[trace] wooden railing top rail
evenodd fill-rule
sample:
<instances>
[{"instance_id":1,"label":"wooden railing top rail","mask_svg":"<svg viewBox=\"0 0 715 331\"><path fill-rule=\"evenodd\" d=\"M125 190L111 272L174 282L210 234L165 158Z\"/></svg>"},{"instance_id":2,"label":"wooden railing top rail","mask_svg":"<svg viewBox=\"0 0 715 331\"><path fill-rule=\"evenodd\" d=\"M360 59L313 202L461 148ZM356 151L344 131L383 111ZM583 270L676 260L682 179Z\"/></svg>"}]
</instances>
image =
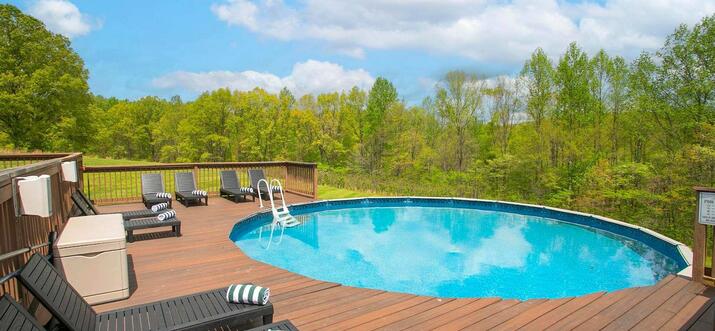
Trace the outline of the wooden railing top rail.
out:
<instances>
[{"instance_id":1,"label":"wooden railing top rail","mask_svg":"<svg viewBox=\"0 0 715 331\"><path fill-rule=\"evenodd\" d=\"M4 153L0 155L0 161L5 160L47 160L60 158L77 153Z\"/></svg>"},{"instance_id":2,"label":"wooden railing top rail","mask_svg":"<svg viewBox=\"0 0 715 331\"><path fill-rule=\"evenodd\" d=\"M35 172L39 170L47 167L61 162L74 160L79 158L83 154L79 153L73 153L69 154L49 154L58 156L58 157L50 159L19 167L6 169L7 170L0 170L0 186L4 186L10 183L13 177L21 176Z\"/></svg>"},{"instance_id":3,"label":"wooden railing top rail","mask_svg":"<svg viewBox=\"0 0 715 331\"><path fill-rule=\"evenodd\" d=\"M306 167L310 168L317 167L317 163L312 163L289 161L261 161L259 162L215 162L193 163L167 163L159 164L137 165L100 166L85 166L84 169L86 173L99 172L132 171L153 170L178 169L209 168L243 167L249 167L253 166L257 167L272 166L291 166Z\"/></svg>"}]
</instances>

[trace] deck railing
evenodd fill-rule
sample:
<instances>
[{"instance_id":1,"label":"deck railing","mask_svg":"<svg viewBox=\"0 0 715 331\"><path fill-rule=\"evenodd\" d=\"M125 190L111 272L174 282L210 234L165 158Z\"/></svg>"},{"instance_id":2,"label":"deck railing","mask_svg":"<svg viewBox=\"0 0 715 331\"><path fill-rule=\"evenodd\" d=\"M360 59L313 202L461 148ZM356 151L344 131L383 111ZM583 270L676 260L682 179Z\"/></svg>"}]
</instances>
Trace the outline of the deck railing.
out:
<instances>
[{"instance_id":1,"label":"deck railing","mask_svg":"<svg viewBox=\"0 0 715 331\"><path fill-rule=\"evenodd\" d=\"M55 159L64 157L70 155L69 153L12 153L8 154L0 154L0 170L18 167L40 162L42 161Z\"/></svg>"},{"instance_id":2,"label":"deck railing","mask_svg":"<svg viewBox=\"0 0 715 331\"><path fill-rule=\"evenodd\" d=\"M141 202L141 175L147 173L162 173L166 191L173 194L174 190L174 175L178 172L193 172L197 187L208 192L211 197L219 194L220 184L219 173L224 170L235 170L243 187L251 185L247 175L247 169L263 169L267 179L278 178L281 182L286 192L292 193L317 199L317 177L316 164L296 162L217 162L215 163L191 163L121 166L84 167L84 191L96 204L110 204L134 202Z\"/></svg>"},{"instance_id":3,"label":"deck railing","mask_svg":"<svg viewBox=\"0 0 715 331\"><path fill-rule=\"evenodd\" d=\"M72 205L71 198L72 192L82 185L81 167L82 163L82 154L77 152L72 154L25 154L1 155L0 160L5 164L19 165L8 169L0 170L0 275L5 275L15 271L24 264L34 252L48 253L47 241L49 233L53 231L60 232L63 226L69 217ZM35 216L15 216L14 199L12 191L13 179L19 177L44 174L50 175L53 212L51 216L46 218ZM19 300L26 302L28 294L23 291L15 279L3 283L0 287L0 294L7 293ZM77 183L63 181L61 175L61 164L65 161L77 161L79 178ZM17 161L13 160L17 156Z\"/></svg>"}]
</instances>

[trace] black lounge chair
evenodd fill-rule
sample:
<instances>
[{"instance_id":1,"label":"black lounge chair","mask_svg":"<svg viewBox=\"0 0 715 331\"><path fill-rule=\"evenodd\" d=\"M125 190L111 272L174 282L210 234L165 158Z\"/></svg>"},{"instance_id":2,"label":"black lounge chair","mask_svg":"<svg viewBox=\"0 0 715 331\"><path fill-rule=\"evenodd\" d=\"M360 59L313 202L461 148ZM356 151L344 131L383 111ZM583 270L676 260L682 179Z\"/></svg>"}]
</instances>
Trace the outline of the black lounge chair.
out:
<instances>
[{"instance_id":1,"label":"black lounge chair","mask_svg":"<svg viewBox=\"0 0 715 331\"><path fill-rule=\"evenodd\" d=\"M163 175L159 173L153 173L151 174L141 174L142 190L142 201L147 208L159 203L168 203L171 208L172 205L172 198L162 198L156 197L156 194L166 192L164 184Z\"/></svg>"},{"instance_id":2,"label":"black lounge chair","mask_svg":"<svg viewBox=\"0 0 715 331\"><path fill-rule=\"evenodd\" d=\"M238 329L251 320L261 318L264 325L272 323L274 309L271 303L264 306L227 303L225 299L226 289L220 289L107 312L98 314L42 255L35 253L17 276L24 287L65 327L71 331L116 330L189 330Z\"/></svg>"},{"instance_id":3,"label":"black lounge chair","mask_svg":"<svg viewBox=\"0 0 715 331\"><path fill-rule=\"evenodd\" d=\"M200 204L202 199L205 201L205 205L208 205L208 196L198 195L192 193L192 191L197 190L193 174L190 172L184 172L180 173L174 173L175 185L175 190L176 200L181 203L187 207L193 202L198 201Z\"/></svg>"},{"instance_id":4,"label":"black lounge chair","mask_svg":"<svg viewBox=\"0 0 715 331\"><path fill-rule=\"evenodd\" d=\"M164 220L159 220L156 216L169 210L163 210L155 212L149 208L144 210L139 210L123 212L119 213L123 216L125 230L127 234L126 240L133 243L134 239L133 231L135 230L170 226L173 234L178 238L181 234L181 221L175 217ZM73 193L71 197L80 212L78 216L100 215L96 208L82 191L78 190Z\"/></svg>"},{"instance_id":5,"label":"black lounge chair","mask_svg":"<svg viewBox=\"0 0 715 331\"><path fill-rule=\"evenodd\" d=\"M238 203L239 197L245 201L247 196L252 196L255 202L255 197L251 191L251 188L245 188L240 186L240 182L237 175L235 171L232 170L220 171L220 196L231 200Z\"/></svg>"},{"instance_id":6,"label":"black lounge chair","mask_svg":"<svg viewBox=\"0 0 715 331\"><path fill-rule=\"evenodd\" d=\"M263 179L266 179L264 173L263 169L249 169L248 172L249 179L254 192L254 197L258 197L259 191L260 189L260 194L264 197L268 197L268 194L274 195L274 199L275 197L274 193L278 193L277 187L273 187L265 184L261 184L259 189L258 182ZM269 193L269 188L271 192Z\"/></svg>"},{"instance_id":7,"label":"black lounge chair","mask_svg":"<svg viewBox=\"0 0 715 331\"><path fill-rule=\"evenodd\" d=\"M79 214L73 216L83 216L98 215L100 214L89 198L80 190L75 190L77 191L73 192L71 197L79 212ZM120 213L125 221L133 219L154 217L161 213L168 211L169 210L163 210L155 212L151 209L145 209L141 210L127 211Z\"/></svg>"},{"instance_id":8,"label":"black lounge chair","mask_svg":"<svg viewBox=\"0 0 715 331\"><path fill-rule=\"evenodd\" d=\"M181 237L181 221L176 218L171 218L163 220L160 220L156 217L151 217L149 218L137 218L124 221L124 227L127 234L126 237L127 242L134 242L134 230L154 228L163 227L171 227L171 233L176 237Z\"/></svg>"},{"instance_id":9,"label":"black lounge chair","mask_svg":"<svg viewBox=\"0 0 715 331\"><path fill-rule=\"evenodd\" d=\"M11 330L34 331L44 331L45 329L27 310L6 293L0 299L0 330Z\"/></svg>"}]
</instances>

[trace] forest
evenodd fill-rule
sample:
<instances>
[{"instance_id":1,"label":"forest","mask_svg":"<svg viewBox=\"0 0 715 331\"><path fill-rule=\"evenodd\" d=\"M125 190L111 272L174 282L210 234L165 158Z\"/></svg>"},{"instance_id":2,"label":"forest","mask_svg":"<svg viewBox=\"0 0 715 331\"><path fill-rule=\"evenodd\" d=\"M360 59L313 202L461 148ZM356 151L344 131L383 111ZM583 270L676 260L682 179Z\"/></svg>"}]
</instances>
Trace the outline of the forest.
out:
<instances>
[{"instance_id":1,"label":"forest","mask_svg":"<svg viewBox=\"0 0 715 331\"><path fill-rule=\"evenodd\" d=\"M8 150L78 151L102 157L167 162L290 160L320 163L320 184L391 195L454 196L535 203L598 214L647 227L690 244L695 199L693 186L715 186L715 14L694 25L677 27L657 52L644 52L632 61L601 51L590 54L573 42L556 59L536 48L517 75L490 77L458 70L445 73L434 87L434 93L417 106L404 102L389 79L378 77L369 91L359 89L316 95L295 96L287 88L274 95L258 88L248 91L222 89L207 91L189 102L177 97L167 99L151 96L132 101L91 94L88 84L88 71L66 37L48 32L40 22L9 5L0 5L0 148Z\"/></svg>"}]
</instances>

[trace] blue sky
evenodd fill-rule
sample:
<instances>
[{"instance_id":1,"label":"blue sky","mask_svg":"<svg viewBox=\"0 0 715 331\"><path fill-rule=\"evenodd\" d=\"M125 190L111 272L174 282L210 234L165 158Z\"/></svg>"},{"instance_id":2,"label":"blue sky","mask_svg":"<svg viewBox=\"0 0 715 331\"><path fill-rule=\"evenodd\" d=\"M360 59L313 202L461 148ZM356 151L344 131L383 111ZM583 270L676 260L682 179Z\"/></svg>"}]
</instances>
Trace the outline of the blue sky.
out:
<instances>
[{"instance_id":1,"label":"blue sky","mask_svg":"<svg viewBox=\"0 0 715 331\"><path fill-rule=\"evenodd\" d=\"M269 0L155 1L21 0L10 2L29 14L43 20L51 30L69 37L75 50L82 56L90 73L90 88L96 94L134 99L147 95L167 97L178 94L188 101L203 91L224 86L244 90L259 86L273 92L286 85L297 95L347 89L354 85L367 89L377 76L386 77L396 85L402 98L414 104L432 93L434 85L445 72L454 69L468 70L489 76L517 74L526 57L537 47L543 47L555 60L572 40L592 53L600 48L631 59L643 50L652 51L661 45L665 37L680 23L692 24L715 11L715 1L689 0L682 1L610 0L567 2L554 0L510 1L423 0L407 1L388 0L342 1L316 0L292 1Z\"/></svg>"}]
</instances>

